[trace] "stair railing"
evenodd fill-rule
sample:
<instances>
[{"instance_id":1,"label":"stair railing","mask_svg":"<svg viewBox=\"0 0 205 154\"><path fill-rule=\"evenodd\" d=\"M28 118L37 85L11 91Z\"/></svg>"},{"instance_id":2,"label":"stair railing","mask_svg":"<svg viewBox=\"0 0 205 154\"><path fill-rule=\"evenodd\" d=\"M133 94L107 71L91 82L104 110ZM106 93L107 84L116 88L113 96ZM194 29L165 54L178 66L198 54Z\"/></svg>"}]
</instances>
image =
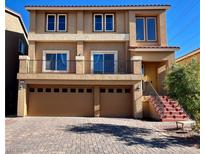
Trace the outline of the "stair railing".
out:
<instances>
[{"instance_id":1,"label":"stair railing","mask_svg":"<svg viewBox=\"0 0 205 154\"><path fill-rule=\"evenodd\" d=\"M164 107L163 102L162 104L163 101L158 93L153 86L151 82L147 81L144 82L147 83L148 83L151 88L151 89L154 93L154 94L157 98L156 104L158 104L156 105L163 109ZM164 116L164 113L162 109L162 113L161 111L162 116Z\"/></svg>"}]
</instances>

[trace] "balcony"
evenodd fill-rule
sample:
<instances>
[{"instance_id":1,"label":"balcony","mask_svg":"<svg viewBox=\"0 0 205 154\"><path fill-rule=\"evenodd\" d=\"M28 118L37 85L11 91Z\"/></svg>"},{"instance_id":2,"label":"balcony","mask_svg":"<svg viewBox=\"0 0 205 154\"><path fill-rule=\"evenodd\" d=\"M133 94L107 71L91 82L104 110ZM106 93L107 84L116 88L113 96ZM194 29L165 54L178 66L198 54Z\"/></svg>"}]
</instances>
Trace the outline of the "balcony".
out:
<instances>
[{"instance_id":1,"label":"balcony","mask_svg":"<svg viewBox=\"0 0 205 154\"><path fill-rule=\"evenodd\" d=\"M141 71L141 67L137 66L141 64L141 60L139 64L138 65L138 61L131 60L125 61L98 61L84 60L84 56L76 56L76 60L62 61L60 61L30 60L28 56L20 56L20 67L18 75L18 79L24 80L28 79L32 79L34 80L36 79L49 80L96 80L100 81L103 80L107 81L114 80L123 80L127 81L132 80L141 80L142 78Z\"/></svg>"}]
</instances>

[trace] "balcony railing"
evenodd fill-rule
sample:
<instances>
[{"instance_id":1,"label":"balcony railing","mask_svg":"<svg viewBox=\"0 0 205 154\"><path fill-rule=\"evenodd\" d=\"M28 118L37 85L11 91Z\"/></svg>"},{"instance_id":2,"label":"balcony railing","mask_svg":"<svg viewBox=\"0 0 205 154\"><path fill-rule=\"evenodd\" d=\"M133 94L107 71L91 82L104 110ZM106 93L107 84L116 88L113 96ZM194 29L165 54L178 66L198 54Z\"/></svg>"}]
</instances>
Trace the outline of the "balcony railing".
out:
<instances>
[{"instance_id":1,"label":"balcony railing","mask_svg":"<svg viewBox=\"0 0 205 154\"><path fill-rule=\"evenodd\" d=\"M80 62L75 60L69 60L65 61L57 60L59 61L51 60L53 61L47 60L28 60L25 67L27 67L27 73L66 73L75 74L77 69L82 69L84 73L81 74L132 74L132 62L131 60L121 61L97 61L85 60Z\"/></svg>"}]
</instances>

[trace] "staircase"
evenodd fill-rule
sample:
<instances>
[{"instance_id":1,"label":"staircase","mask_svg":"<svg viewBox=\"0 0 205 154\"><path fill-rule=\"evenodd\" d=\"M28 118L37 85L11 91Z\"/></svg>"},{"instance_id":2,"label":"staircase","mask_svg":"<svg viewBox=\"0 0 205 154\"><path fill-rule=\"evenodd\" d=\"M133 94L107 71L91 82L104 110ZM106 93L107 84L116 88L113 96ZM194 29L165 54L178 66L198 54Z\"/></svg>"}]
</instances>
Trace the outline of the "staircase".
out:
<instances>
[{"instance_id":1,"label":"staircase","mask_svg":"<svg viewBox=\"0 0 205 154\"><path fill-rule=\"evenodd\" d=\"M167 96L160 96L154 88L150 82L146 82L144 83L145 88L144 95L149 96L149 100L148 98L149 103L151 103L154 108L156 112L159 117L159 120L165 122L178 121L182 121L189 120L189 116L188 115L179 104L177 101L171 99Z\"/></svg>"},{"instance_id":2,"label":"staircase","mask_svg":"<svg viewBox=\"0 0 205 154\"><path fill-rule=\"evenodd\" d=\"M154 107L156 111L159 115L160 117L160 121L166 122L177 121L189 120L189 116L187 114L183 109L178 103L178 102L171 99L167 96L158 96L160 97L154 96L150 96L149 101Z\"/></svg>"}]
</instances>

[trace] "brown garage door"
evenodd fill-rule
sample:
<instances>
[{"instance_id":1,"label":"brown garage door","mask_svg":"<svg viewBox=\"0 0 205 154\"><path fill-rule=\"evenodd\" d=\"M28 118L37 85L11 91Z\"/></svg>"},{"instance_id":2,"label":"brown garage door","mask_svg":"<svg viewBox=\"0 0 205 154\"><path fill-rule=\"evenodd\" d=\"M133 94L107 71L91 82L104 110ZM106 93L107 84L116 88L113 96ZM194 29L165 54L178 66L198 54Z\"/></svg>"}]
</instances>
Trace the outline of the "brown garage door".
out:
<instances>
[{"instance_id":1,"label":"brown garage door","mask_svg":"<svg viewBox=\"0 0 205 154\"><path fill-rule=\"evenodd\" d=\"M131 89L128 87L121 87L117 88L100 88L100 106L101 104L100 110L101 116L106 117L131 117L132 115L132 98Z\"/></svg>"},{"instance_id":2,"label":"brown garage door","mask_svg":"<svg viewBox=\"0 0 205 154\"><path fill-rule=\"evenodd\" d=\"M29 90L29 98L28 111L28 115L35 116L92 116L94 115L93 102L93 89L91 88L77 87L53 87L46 86L42 87L30 87Z\"/></svg>"}]
</instances>

